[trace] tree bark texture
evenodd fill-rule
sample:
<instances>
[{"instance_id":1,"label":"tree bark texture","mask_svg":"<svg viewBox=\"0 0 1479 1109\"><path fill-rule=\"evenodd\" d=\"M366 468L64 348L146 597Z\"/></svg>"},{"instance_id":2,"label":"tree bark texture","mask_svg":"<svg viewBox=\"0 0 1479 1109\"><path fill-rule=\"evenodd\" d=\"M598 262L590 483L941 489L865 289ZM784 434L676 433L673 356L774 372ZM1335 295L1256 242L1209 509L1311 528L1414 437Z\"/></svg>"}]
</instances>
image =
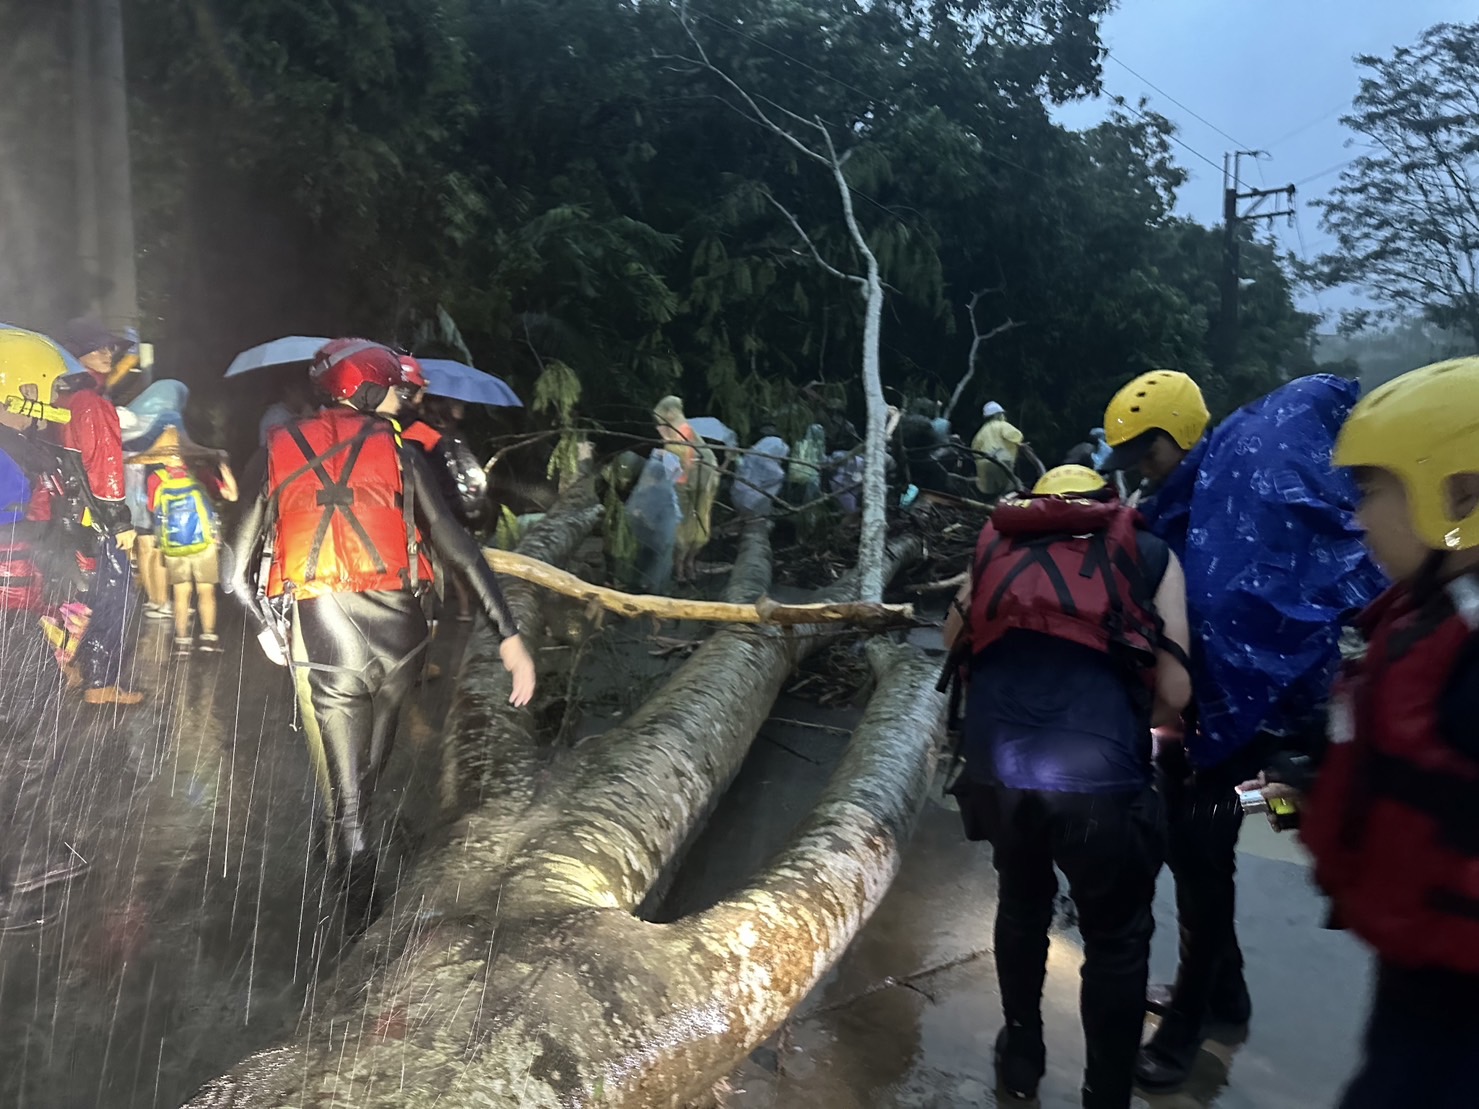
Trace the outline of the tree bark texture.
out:
<instances>
[{"instance_id":1,"label":"tree bark texture","mask_svg":"<svg viewBox=\"0 0 1479 1109\"><path fill-rule=\"evenodd\" d=\"M928 777L929 757L944 705L933 689L936 666L899 649L873 648L884 677L845 762L792 846L740 893L706 912L665 926L644 922L635 912L731 781L789 671L824 638L820 629L736 627L715 635L623 724L561 758L540 786L504 790L462 822L324 988L292 1042L257 1054L198 1094L194 1107L330 1106L679 1106L703 1092L776 1027L839 955L888 885ZM470 666L462 682L481 687L458 701L456 727L500 739L509 711ZM768 583L752 568L769 543L762 525L746 532L737 564L734 599L750 599ZM919 554L916 540L891 549L892 565ZM857 586L845 579L821 596L850 596Z\"/></svg>"}]
</instances>

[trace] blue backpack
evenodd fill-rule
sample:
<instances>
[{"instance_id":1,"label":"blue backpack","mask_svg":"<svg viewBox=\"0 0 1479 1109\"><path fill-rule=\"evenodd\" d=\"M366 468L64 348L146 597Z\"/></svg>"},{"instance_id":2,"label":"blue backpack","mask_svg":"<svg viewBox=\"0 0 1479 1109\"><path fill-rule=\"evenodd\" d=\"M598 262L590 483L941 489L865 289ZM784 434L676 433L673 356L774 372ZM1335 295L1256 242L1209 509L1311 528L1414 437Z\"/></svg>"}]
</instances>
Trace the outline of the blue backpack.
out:
<instances>
[{"instance_id":1,"label":"blue backpack","mask_svg":"<svg viewBox=\"0 0 1479 1109\"><path fill-rule=\"evenodd\" d=\"M157 471L160 482L155 495L154 523L159 549L166 557L186 557L209 551L216 544L219 526L214 508L199 483L189 475L173 476L166 470Z\"/></svg>"}]
</instances>

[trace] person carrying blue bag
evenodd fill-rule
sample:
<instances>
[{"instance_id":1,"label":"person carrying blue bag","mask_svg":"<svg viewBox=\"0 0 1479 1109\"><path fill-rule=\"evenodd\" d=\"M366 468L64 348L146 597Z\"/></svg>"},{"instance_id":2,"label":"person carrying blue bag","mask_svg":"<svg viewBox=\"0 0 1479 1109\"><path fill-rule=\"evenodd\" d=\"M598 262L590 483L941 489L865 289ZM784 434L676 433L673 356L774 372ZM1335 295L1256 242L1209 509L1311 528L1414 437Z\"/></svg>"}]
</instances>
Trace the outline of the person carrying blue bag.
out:
<instances>
[{"instance_id":1,"label":"person carrying blue bag","mask_svg":"<svg viewBox=\"0 0 1479 1109\"><path fill-rule=\"evenodd\" d=\"M217 653L221 650L217 630L217 587L221 580L222 530L214 499L237 500L236 481L223 455L195 445L172 424L164 428L153 444L130 459L145 471L147 498L155 539L172 595L176 658L188 657L193 647L203 653ZM199 639L193 639L192 621L199 614Z\"/></svg>"},{"instance_id":2,"label":"person carrying blue bag","mask_svg":"<svg viewBox=\"0 0 1479 1109\"><path fill-rule=\"evenodd\" d=\"M1301 736L1321 729L1344 622L1378 595L1387 583L1363 546L1354 511L1358 493L1348 475L1333 468L1330 455L1342 425L1359 398L1359 384L1327 374L1299 378L1238 410L1209 432L1210 416L1197 383L1183 373L1161 370L1142 375L1120 390L1107 407L1104 425L1112 453L1105 468L1140 472L1150 494L1139 506L1151 531L1167 542L1185 566L1194 695L1182 743L1162 743L1156 764L1168 812L1169 863L1176 879L1181 954L1175 985L1151 989L1148 1004L1163 1020L1137 1060L1136 1082L1149 1093L1174 1090L1189 1076L1209 1022L1245 1024L1252 1014L1235 927L1235 850L1243 816L1235 787L1262 771L1275 751L1300 747Z\"/></svg>"}]
</instances>

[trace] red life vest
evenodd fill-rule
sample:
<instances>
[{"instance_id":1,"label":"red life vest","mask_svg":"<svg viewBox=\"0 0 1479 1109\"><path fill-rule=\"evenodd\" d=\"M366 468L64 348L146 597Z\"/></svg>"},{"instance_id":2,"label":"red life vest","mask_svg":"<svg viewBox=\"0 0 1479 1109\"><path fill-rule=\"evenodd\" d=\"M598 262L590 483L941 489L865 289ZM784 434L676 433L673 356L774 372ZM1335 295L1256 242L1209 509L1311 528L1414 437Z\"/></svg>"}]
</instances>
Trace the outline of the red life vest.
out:
<instances>
[{"instance_id":1,"label":"red life vest","mask_svg":"<svg viewBox=\"0 0 1479 1109\"><path fill-rule=\"evenodd\" d=\"M1301 837L1314 856L1316 881L1334 901L1339 919L1388 961L1410 968L1432 967L1479 975L1479 762L1446 743L1440 732L1438 704L1462 653L1479 627L1479 578L1459 579L1420 607L1405 586L1393 587L1366 610L1360 621L1370 643L1364 660L1348 664L1336 685L1330 708L1330 747L1301 817Z\"/></svg>"},{"instance_id":2,"label":"red life vest","mask_svg":"<svg viewBox=\"0 0 1479 1109\"><path fill-rule=\"evenodd\" d=\"M276 539L266 592L269 597L289 592L300 600L332 592L413 591L431 579L431 568L415 523L412 499L403 478L398 435L390 422L338 406L271 429L267 440L269 497L276 514Z\"/></svg>"},{"instance_id":3,"label":"red life vest","mask_svg":"<svg viewBox=\"0 0 1479 1109\"><path fill-rule=\"evenodd\" d=\"M1146 579L1136 537L1143 524L1138 512L1115 501L1057 497L1011 498L1000 501L979 537L975 555L969 628L972 654L980 652L1013 629L1043 633L1099 650L1126 664L1136 678L1153 690L1155 682L1155 652L1161 641L1161 623L1153 607L1153 591Z\"/></svg>"}]
</instances>

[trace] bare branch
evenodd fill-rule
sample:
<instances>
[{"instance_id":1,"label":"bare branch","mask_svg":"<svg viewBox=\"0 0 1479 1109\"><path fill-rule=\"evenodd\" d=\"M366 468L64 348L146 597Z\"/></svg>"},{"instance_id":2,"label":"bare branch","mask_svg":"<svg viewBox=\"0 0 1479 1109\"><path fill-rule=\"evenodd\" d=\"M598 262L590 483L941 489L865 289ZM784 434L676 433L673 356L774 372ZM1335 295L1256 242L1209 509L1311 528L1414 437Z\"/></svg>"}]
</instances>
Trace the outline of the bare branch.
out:
<instances>
[{"instance_id":1,"label":"bare branch","mask_svg":"<svg viewBox=\"0 0 1479 1109\"><path fill-rule=\"evenodd\" d=\"M763 190L762 195L789 223L808 248L813 259L819 266L832 275L843 280L862 285L866 285L866 279L857 275L845 273L827 262L820 254L814 243L801 226L795 216L787 209L767 190Z\"/></svg>"},{"instance_id":2,"label":"bare branch","mask_svg":"<svg viewBox=\"0 0 1479 1109\"><path fill-rule=\"evenodd\" d=\"M712 62L690 23L686 3L679 5L679 17L687 36L700 56L697 60L676 56L681 60L700 67L718 78L741 99L749 110L754 121L766 126L804 156L824 164L828 161L822 154L808 146L766 114L754 97L722 70ZM793 118L806 122L788 110L780 109Z\"/></svg>"},{"instance_id":3,"label":"bare branch","mask_svg":"<svg viewBox=\"0 0 1479 1109\"><path fill-rule=\"evenodd\" d=\"M976 308L983 294L997 290L980 289L973 292L967 304L973 337L969 353L967 370L955 387L944 413L945 419L950 419L956 407L974 376L978 367L978 355L981 347L992 339L1022 325L1019 321L1010 320L998 325L984 335L979 329L976 313Z\"/></svg>"}]
</instances>

